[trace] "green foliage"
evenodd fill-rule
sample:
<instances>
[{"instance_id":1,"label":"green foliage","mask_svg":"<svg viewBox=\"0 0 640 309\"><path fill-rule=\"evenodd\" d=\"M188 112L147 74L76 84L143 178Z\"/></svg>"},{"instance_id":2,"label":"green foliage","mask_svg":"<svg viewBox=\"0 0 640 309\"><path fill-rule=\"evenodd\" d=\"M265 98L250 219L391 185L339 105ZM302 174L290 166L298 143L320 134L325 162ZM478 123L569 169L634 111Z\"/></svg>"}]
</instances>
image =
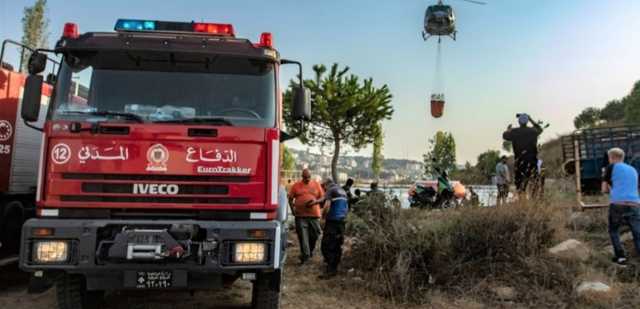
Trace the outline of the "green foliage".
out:
<instances>
[{"instance_id":1,"label":"green foliage","mask_svg":"<svg viewBox=\"0 0 640 309\"><path fill-rule=\"evenodd\" d=\"M25 7L24 10L24 15L22 19L23 29L22 44L34 48L47 48L48 26L49 21L46 15L46 0L36 0L33 6ZM26 70L30 53L26 52L23 55L22 63L23 65L22 70Z\"/></svg>"},{"instance_id":2,"label":"green foliage","mask_svg":"<svg viewBox=\"0 0 640 309\"><path fill-rule=\"evenodd\" d=\"M605 107L601 109L594 107L585 108L574 120L574 124L577 129L587 128L605 125L609 126L624 123L636 124L640 122L640 81L637 81L629 94L621 99L615 99L608 102Z\"/></svg>"},{"instance_id":3,"label":"green foliage","mask_svg":"<svg viewBox=\"0 0 640 309\"><path fill-rule=\"evenodd\" d=\"M488 150L478 156L476 165L472 166L469 162L466 163L463 169L453 171L450 176L451 179L460 181L465 184L472 184L476 185L483 184L487 184L491 183L491 179L495 172L495 168L500 158L500 151L494 150Z\"/></svg>"},{"instance_id":4,"label":"green foliage","mask_svg":"<svg viewBox=\"0 0 640 309\"><path fill-rule=\"evenodd\" d=\"M605 107L601 110L600 115L600 119L608 123L614 123L623 121L625 116L625 103L621 100L613 100L608 102Z\"/></svg>"},{"instance_id":5,"label":"green foliage","mask_svg":"<svg viewBox=\"0 0 640 309\"><path fill-rule=\"evenodd\" d=\"M382 150L384 141L383 140L383 134L381 129L379 134L377 134L374 140L373 145L372 161L371 168L373 172L375 180L379 177L381 171L384 158L383 159Z\"/></svg>"},{"instance_id":6,"label":"green foliage","mask_svg":"<svg viewBox=\"0 0 640 309\"><path fill-rule=\"evenodd\" d=\"M469 162L466 162L463 169L457 169L450 173L450 179L459 181L465 184L482 184L486 182L486 179L476 167L471 165Z\"/></svg>"},{"instance_id":7,"label":"green foliage","mask_svg":"<svg viewBox=\"0 0 640 309\"><path fill-rule=\"evenodd\" d=\"M284 170L289 171L291 171L296 169L296 163L291 151L285 146L284 148L283 157L283 162L282 166Z\"/></svg>"},{"instance_id":8,"label":"green foliage","mask_svg":"<svg viewBox=\"0 0 640 309\"><path fill-rule=\"evenodd\" d=\"M313 67L315 74L315 79L303 81L305 85L311 92L312 119L302 127L292 118L292 95L289 90L285 95L284 116L288 131L299 137L301 142L308 145L333 146L332 175L337 182L337 164L342 144L350 146L356 150L374 142L381 129L377 124L384 120L390 119L393 113L393 108L391 104L392 96L387 84L376 88L371 78L361 79L357 76L349 73L349 67L340 68L338 64L333 64L329 70L323 65L317 65ZM292 86L297 86L292 80Z\"/></svg>"},{"instance_id":9,"label":"green foliage","mask_svg":"<svg viewBox=\"0 0 640 309\"><path fill-rule=\"evenodd\" d=\"M491 179L491 178L495 173L496 166L500 159L500 151L496 150L488 150L478 156L476 167L484 179L485 182Z\"/></svg>"},{"instance_id":10,"label":"green foliage","mask_svg":"<svg viewBox=\"0 0 640 309\"><path fill-rule=\"evenodd\" d=\"M574 118L574 125L576 129L583 129L588 128L595 127L600 121L601 110L597 108L593 107L589 107L582 111L579 115Z\"/></svg>"},{"instance_id":11,"label":"green foliage","mask_svg":"<svg viewBox=\"0 0 640 309\"><path fill-rule=\"evenodd\" d=\"M438 131L430 141L429 152L423 156L425 168L425 173L428 177L436 174L436 169L445 170L448 174L455 170L456 160L456 145L455 140L452 134L447 132Z\"/></svg>"},{"instance_id":12,"label":"green foliage","mask_svg":"<svg viewBox=\"0 0 640 309\"><path fill-rule=\"evenodd\" d=\"M625 116L625 120L630 123L634 123L635 124L640 123L640 81L637 81L629 95L622 99L622 101L625 106L626 115Z\"/></svg>"}]
</instances>

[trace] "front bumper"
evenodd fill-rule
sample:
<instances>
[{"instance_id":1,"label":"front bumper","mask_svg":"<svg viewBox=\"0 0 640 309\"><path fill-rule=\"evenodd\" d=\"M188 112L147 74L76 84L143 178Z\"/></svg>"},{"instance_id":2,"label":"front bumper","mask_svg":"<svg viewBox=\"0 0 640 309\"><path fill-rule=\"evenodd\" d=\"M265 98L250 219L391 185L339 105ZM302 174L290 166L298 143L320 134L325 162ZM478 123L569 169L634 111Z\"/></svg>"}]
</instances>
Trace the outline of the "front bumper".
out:
<instances>
[{"instance_id":1,"label":"front bumper","mask_svg":"<svg viewBox=\"0 0 640 309\"><path fill-rule=\"evenodd\" d=\"M23 225L20 259L20 267L27 272L44 271L45 275L62 272L85 275L87 282L87 288L91 290L136 288L136 277L139 272L154 272L171 271L173 276L171 288L213 288L222 286L223 278L235 278L244 273L270 272L279 271L285 259L286 237L286 228L282 223L275 221L212 221L190 220L90 220L68 219L30 219ZM202 233L206 232L206 239L215 239L218 245L217 250L199 259L161 259L152 261L128 260L112 261L101 258L99 246L104 236L104 230L114 226L120 226L152 228L156 226L165 226L173 224L197 225ZM249 236L249 230L259 230L266 231L258 241L266 243L268 248L265 261L259 264L243 265L231 263L229 259L231 244L246 241L257 241ZM47 240L68 240L70 244L68 261L60 264L40 264L34 262L33 249L34 241ZM50 236L36 236L33 231L37 228L53 228L54 234Z\"/></svg>"}]
</instances>

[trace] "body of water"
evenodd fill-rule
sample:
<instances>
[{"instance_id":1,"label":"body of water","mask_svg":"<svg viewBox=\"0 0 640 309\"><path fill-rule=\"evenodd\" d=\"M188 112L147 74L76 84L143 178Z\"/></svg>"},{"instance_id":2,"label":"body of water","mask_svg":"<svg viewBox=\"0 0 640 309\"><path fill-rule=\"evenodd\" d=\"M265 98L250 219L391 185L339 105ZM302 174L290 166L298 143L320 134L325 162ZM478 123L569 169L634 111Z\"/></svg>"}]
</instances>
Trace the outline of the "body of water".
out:
<instances>
[{"instance_id":1,"label":"body of water","mask_svg":"<svg viewBox=\"0 0 640 309\"><path fill-rule=\"evenodd\" d=\"M469 187L472 187L474 191L478 194L481 205L489 207L496 205L497 191L497 187L493 185L472 185L470 186L466 186L467 190L467 194L469 197ZM380 188L391 197L397 197L401 202L402 208L408 208L410 207L408 191L410 187L409 186L403 187ZM368 188L359 188L363 193L368 191Z\"/></svg>"}]
</instances>

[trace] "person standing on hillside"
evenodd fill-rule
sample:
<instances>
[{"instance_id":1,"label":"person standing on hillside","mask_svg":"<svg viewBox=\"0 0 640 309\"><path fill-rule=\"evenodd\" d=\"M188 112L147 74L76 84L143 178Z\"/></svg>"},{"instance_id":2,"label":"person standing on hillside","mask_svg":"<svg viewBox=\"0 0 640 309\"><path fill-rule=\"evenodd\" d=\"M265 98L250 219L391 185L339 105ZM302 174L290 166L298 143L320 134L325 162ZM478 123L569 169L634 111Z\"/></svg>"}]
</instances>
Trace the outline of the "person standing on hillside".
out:
<instances>
[{"instance_id":1,"label":"person standing on hillside","mask_svg":"<svg viewBox=\"0 0 640 309\"><path fill-rule=\"evenodd\" d=\"M345 192L347 196L348 202L349 207L353 206L353 205L355 202L355 200L351 191L352 188L354 183L354 179L350 178L348 178L345 184L342 188Z\"/></svg>"},{"instance_id":2,"label":"person standing on hillside","mask_svg":"<svg viewBox=\"0 0 640 309\"><path fill-rule=\"evenodd\" d=\"M327 264L326 273L320 277L324 279L334 277L338 272L338 268L342 255L342 246L344 242L345 220L349 210L348 203L348 199L345 190L335 183L329 178L324 181L323 186L326 192L323 198L314 201L313 204L323 206L326 202L330 202L330 207L326 215L326 219L324 227L321 248L325 263Z\"/></svg>"},{"instance_id":3,"label":"person standing on hillside","mask_svg":"<svg viewBox=\"0 0 640 309\"><path fill-rule=\"evenodd\" d=\"M496 206L500 206L506 204L509 192L509 186L511 179L509 168L507 162L508 159L507 156L502 156L496 166L496 182L498 193L496 202Z\"/></svg>"},{"instance_id":4,"label":"person standing on hillside","mask_svg":"<svg viewBox=\"0 0 640 309\"><path fill-rule=\"evenodd\" d=\"M536 171L537 167L538 157L537 159L538 151L537 146L539 137L544 129L527 114L517 114L519 126L519 128L512 128L511 124L503 134L503 139L512 143L512 147L514 152L515 162L515 184L521 198L526 198L526 194L527 186ZM528 123L532 123L532 127L527 126Z\"/></svg>"},{"instance_id":5,"label":"person standing on hillside","mask_svg":"<svg viewBox=\"0 0 640 309\"><path fill-rule=\"evenodd\" d=\"M619 148L613 148L608 151L608 158L610 163L604 173L602 185L602 191L610 194L609 218L609 225L608 229L614 250L613 262L621 265L625 265L627 260L625 251L620 239L619 230L622 225L626 225L630 227L632 234L636 251L640 256L640 196L638 190L638 173L634 167L624 163L625 152Z\"/></svg>"},{"instance_id":6,"label":"person standing on hillside","mask_svg":"<svg viewBox=\"0 0 640 309\"><path fill-rule=\"evenodd\" d=\"M324 197L324 191L318 182L311 179L311 173L309 169L302 170L302 180L295 183L291 188L289 192L289 202L293 207L293 214L295 217L295 222L296 232L299 240L301 253L300 258L301 265L304 265L313 255L317 241L321 233L321 228L320 221L321 213L320 206L313 201Z\"/></svg>"}]
</instances>

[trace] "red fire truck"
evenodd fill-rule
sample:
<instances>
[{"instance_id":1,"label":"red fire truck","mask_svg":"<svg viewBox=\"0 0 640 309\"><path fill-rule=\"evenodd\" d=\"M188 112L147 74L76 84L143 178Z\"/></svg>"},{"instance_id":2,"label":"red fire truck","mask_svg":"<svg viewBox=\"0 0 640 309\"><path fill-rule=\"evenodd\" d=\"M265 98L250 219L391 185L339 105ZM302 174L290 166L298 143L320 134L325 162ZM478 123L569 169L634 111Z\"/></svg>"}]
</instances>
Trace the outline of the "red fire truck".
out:
<instances>
[{"instance_id":1,"label":"red fire truck","mask_svg":"<svg viewBox=\"0 0 640 309\"><path fill-rule=\"evenodd\" d=\"M32 48L11 40L3 40L0 51L0 265L16 261L20 242L20 233L22 224L26 219L35 215L35 200L36 184L38 169L38 154L42 138L40 132L25 125L21 120L19 114L22 91L27 76L20 71L21 64L14 68L6 59L9 52L16 48L24 53L29 52ZM51 92L51 86L44 83L42 91L43 98L42 103L46 104ZM35 125L42 125L41 121Z\"/></svg>"},{"instance_id":2,"label":"red fire truck","mask_svg":"<svg viewBox=\"0 0 640 309\"><path fill-rule=\"evenodd\" d=\"M285 256L287 203L280 181L281 142L289 136L283 132L283 98L278 78L281 64L298 64L300 83L294 90L292 116L301 121L310 118L308 91L302 87L302 68L299 62L282 59L274 47L271 33L263 33L257 43L235 37L234 28L229 24L119 19L113 32L79 33L77 24L65 24L63 34L53 50L38 50L30 57L21 113L26 122L38 121L44 56L53 52L62 58L43 129L44 138L36 197L37 217L26 222L22 231L20 261L21 269L56 281L59 308L77 308L93 306L105 290L136 289L209 289L226 287L239 278L253 282L253 307L258 308L279 308L282 268Z\"/></svg>"}]
</instances>

